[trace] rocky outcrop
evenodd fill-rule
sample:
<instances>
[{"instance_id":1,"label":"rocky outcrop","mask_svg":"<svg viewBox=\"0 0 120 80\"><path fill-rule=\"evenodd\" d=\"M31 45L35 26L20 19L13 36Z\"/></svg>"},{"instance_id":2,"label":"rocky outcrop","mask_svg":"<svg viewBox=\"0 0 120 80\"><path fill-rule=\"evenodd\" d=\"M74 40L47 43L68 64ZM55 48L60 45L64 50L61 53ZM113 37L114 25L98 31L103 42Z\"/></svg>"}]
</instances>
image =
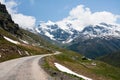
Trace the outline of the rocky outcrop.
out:
<instances>
[{"instance_id":1,"label":"rocky outcrop","mask_svg":"<svg viewBox=\"0 0 120 80\"><path fill-rule=\"evenodd\" d=\"M4 13L8 12L7 11L5 5L4 5L0 3L0 11Z\"/></svg>"},{"instance_id":2,"label":"rocky outcrop","mask_svg":"<svg viewBox=\"0 0 120 80\"><path fill-rule=\"evenodd\" d=\"M0 28L1 28L17 36L18 37L22 37L22 32L21 32L19 27L18 24L14 23L14 22L11 17L11 16L8 12L5 5L4 5L0 3Z\"/></svg>"}]
</instances>

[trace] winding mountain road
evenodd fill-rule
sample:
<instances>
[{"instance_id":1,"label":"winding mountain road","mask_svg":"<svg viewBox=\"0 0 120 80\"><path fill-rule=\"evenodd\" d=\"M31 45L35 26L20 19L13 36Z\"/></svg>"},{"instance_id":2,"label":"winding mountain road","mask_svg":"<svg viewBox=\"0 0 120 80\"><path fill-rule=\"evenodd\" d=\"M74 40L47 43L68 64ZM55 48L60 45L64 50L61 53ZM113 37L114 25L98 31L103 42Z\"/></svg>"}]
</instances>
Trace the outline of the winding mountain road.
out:
<instances>
[{"instance_id":1,"label":"winding mountain road","mask_svg":"<svg viewBox=\"0 0 120 80\"><path fill-rule=\"evenodd\" d=\"M48 54L33 56L21 58L7 61L5 62L0 63L0 80L50 80L50 76L40 67L39 62L40 59L46 56L55 55L60 53L58 52L57 52L53 54Z\"/></svg>"}]
</instances>

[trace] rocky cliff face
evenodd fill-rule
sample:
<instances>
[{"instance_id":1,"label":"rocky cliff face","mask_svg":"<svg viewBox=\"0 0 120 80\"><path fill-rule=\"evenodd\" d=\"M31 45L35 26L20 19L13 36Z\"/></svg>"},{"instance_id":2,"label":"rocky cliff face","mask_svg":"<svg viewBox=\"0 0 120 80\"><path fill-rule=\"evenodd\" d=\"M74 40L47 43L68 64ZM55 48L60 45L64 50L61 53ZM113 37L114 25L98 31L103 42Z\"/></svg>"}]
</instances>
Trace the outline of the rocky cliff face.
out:
<instances>
[{"instance_id":1,"label":"rocky cliff face","mask_svg":"<svg viewBox=\"0 0 120 80\"><path fill-rule=\"evenodd\" d=\"M4 13L8 13L6 9L5 5L4 5L0 3L0 11Z\"/></svg>"},{"instance_id":2,"label":"rocky cliff face","mask_svg":"<svg viewBox=\"0 0 120 80\"><path fill-rule=\"evenodd\" d=\"M5 5L4 5L0 3L0 28L5 30L19 37L22 37L22 34L18 25L19 24L14 23L14 22L11 17L11 16L8 12Z\"/></svg>"}]
</instances>

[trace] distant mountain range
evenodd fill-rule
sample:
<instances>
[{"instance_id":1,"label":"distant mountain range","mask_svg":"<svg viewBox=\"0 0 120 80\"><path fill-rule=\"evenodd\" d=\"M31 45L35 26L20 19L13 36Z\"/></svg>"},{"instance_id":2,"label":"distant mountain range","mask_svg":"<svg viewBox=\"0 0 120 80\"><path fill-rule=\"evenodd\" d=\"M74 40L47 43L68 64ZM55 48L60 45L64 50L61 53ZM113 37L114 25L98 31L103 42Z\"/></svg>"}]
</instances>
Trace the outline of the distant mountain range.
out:
<instances>
[{"instance_id":1,"label":"distant mountain range","mask_svg":"<svg viewBox=\"0 0 120 80\"><path fill-rule=\"evenodd\" d=\"M101 23L93 25L86 26L81 30L79 30L75 29L73 24L69 23L62 23L66 26L61 26L60 24L49 21L46 23L43 22L35 29L38 33L47 37L51 40L61 43L64 45L68 45L64 47L66 47L71 50L76 51L90 58L94 58L104 55L108 53L112 53L117 51L120 50L120 26L116 24L117 25L113 24Z\"/></svg>"},{"instance_id":2,"label":"distant mountain range","mask_svg":"<svg viewBox=\"0 0 120 80\"><path fill-rule=\"evenodd\" d=\"M79 31L74 29L74 28L71 27L71 24L67 24L68 28L69 29L64 29L59 26L59 25L54 23L50 21L47 23L41 23L35 30L39 33L48 37L52 40L57 41L63 43L68 43L72 41L74 39L79 35Z\"/></svg>"}]
</instances>

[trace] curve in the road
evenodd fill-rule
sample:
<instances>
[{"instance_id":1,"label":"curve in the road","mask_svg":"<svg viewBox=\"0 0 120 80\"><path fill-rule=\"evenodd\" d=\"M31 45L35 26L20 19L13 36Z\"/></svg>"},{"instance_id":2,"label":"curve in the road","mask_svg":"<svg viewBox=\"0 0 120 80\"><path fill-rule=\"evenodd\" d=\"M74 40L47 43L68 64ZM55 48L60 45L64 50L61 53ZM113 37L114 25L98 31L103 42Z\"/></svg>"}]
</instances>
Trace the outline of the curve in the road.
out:
<instances>
[{"instance_id":1,"label":"curve in the road","mask_svg":"<svg viewBox=\"0 0 120 80\"><path fill-rule=\"evenodd\" d=\"M60 53L58 52L54 53L56 54L48 54L33 56L21 58L8 61L1 63L0 64L0 80L49 80L50 76L38 65L40 64L38 64L40 59L46 56L55 55Z\"/></svg>"}]
</instances>

